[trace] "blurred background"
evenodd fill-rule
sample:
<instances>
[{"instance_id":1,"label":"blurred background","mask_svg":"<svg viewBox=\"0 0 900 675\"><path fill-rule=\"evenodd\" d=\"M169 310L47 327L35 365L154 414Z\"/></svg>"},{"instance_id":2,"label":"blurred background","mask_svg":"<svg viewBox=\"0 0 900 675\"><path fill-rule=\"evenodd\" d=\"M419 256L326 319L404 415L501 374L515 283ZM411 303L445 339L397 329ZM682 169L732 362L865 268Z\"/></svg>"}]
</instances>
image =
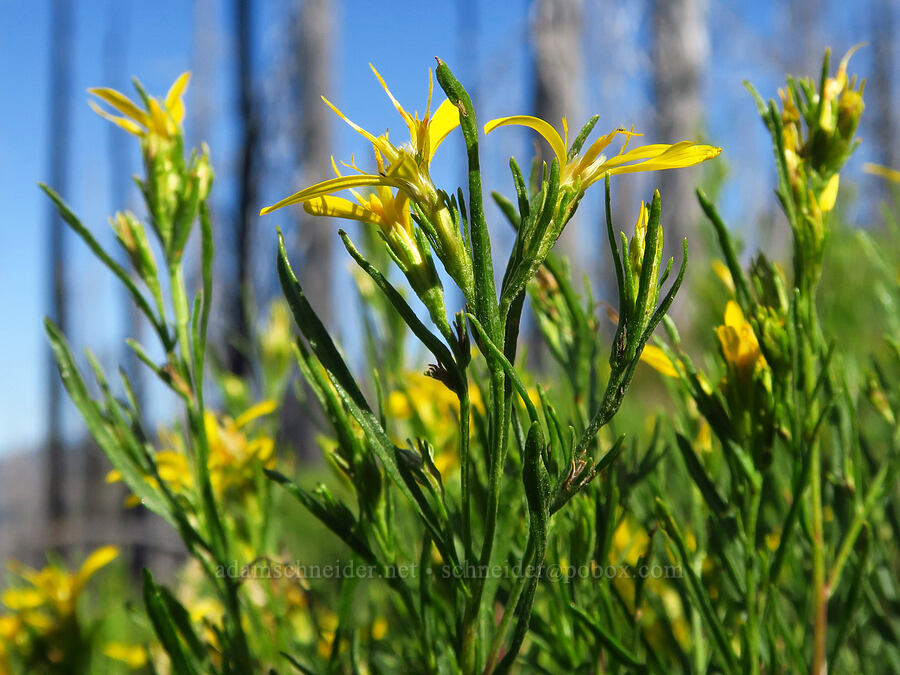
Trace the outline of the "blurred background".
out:
<instances>
[{"instance_id":1,"label":"blurred background","mask_svg":"<svg viewBox=\"0 0 900 675\"><path fill-rule=\"evenodd\" d=\"M400 138L403 125L368 66L374 64L405 108L423 113L435 55L446 61L469 89L481 120L525 112L578 129L591 114L600 114L598 133L622 124L644 133L643 143L701 140L725 148L719 160L691 171L619 177L615 182L616 227L629 231L641 201L660 185L667 247L689 236L695 275L702 269L706 231L700 224L693 191L698 183L715 196L728 223L744 243L745 259L759 247L780 255L789 235L775 212L772 150L743 80L751 80L766 98L775 96L786 72L817 77L825 47L832 47L832 67L853 44L869 43L853 57L850 70L868 79L861 146L846 170L839 203L840 219L854 227L880 228L884 182L860 172L865 161L900 167L897 132L897 4L891 0L760 0L751 4L694 0L448 0L444 2L345 0L167 0L150 3L107 0L0 0L0 89L6 92L0 111L0 201L2 217L0 276L0 559L38 557L47 547L152 541L159 552L178 552L162 524L123 511L121 489L105 486L106 461L92 448L81 420L61 389L43 332L42 317L48 315L63 327L78 353L89 345L107 370L118 364L137 373L124 338L145 332L111 276L58 219L35 183L43 180L60 192L104 245L114 242L107 216L140 203L136 186L128 177L139 170L138 144L127 134L90 112L86 88L107 85L133 96L129 78L136 75L152 95L162 96L181 71L192 70L185 124L188 145L209 144L216 177L213 195L218 281L213 326L218 363L238 373L246 366L240 348L278 290L274 267L276 226L284 230L305 289L357 366L362 364L358 302L335 223L305 218L301 209L286 209L260 219L259 208L330 174L329 156L370 166L366 142L331 112L319 98L323 93L356 123L378 134L389 126ZM611 300L599 189L587 198L560 245L593 284L598 301ZM511 194L508 155L515 154L524 167L543 148L528 130L506 127L483 142L486 188ZM433 172L437 185L453 189L464 178L460 139L453 137L438 153ZM173 403L144 375L138 393L159 421L166 420ZM498 239L496 257L504 259L513 239L497 210L488 215ZM302 457L318 456L307 444L302 413L297 412L295 446ZM703 294L676 309L680 325L690 326ZM451 312L459 308L459 298L449 298Z\"/></svg>"}]
</instances>

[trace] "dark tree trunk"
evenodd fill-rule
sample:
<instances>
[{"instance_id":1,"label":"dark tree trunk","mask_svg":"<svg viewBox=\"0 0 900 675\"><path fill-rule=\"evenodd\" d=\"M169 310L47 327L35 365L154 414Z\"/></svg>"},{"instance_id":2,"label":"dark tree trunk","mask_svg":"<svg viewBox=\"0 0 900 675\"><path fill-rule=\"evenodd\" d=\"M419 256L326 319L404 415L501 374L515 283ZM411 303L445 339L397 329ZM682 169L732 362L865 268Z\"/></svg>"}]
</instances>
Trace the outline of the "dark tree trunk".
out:
<instances>
[{"instance_id":1,"label":"dark tree trunk","mask_svg":"<svg viewBox=\"0 0 900 675\"><path fill-rule=\"evenodd\" d=\"M70 98L72 51L72 12L74 5L67 0L55 0L52 4L50 41L50 76L49 155L49 184L63 196L67 197L68 185ZM51 356L49 366L48 390L45 503L46 516L51 530L58 525L66 510L63 488L65 477L65 460L62 436L62 411L63 395L57 369ZM68 328L68 316L66 302L66 229L54 206L48 202L48 262L50 273L50 317L65 334Z\"/></svg>"},{"instance_id":2,"label":"dark tree trunk","mask_svg":"<svg viewBox=\"0 0 900 675\"><path fill-rule=\"evenodd\" d=\"M872 121L875 142L873 147L877 148L876 161L891 168L900 169L900 143L897 138L896 110L894 104L895 50L894 46L896 21L895 20L896 4L890 0L872 0L872 28L873 68L871 83L866 89L866 94L872 99L873 109ZM884 180L878 180L883 189L888 187Z\"/></svg>"},{"instance_id":3,"label":"dark tree trunk","mask_svg":"<svg viewBox=\"0 0 900 675\"><path fill-rule=\"evenodd\" d=\"M333 114L321 100L322 95L328 96L331 85L331 74L334 2L330 0L305 0L296 3L291 41L292 76L293 128L292 134L296 141L293 151L297 168L295 185L308 185L332 176L328 159L333 152L331 128ZM298 207L293 212L297 220L297 232L294 245L302 262L299 271L300 282L323 322L333 328L332 253L336 231L321 219L310 216ZM299 406L294 397L287 397L282 416L284 435L295 443L300 459L310 460L317 456L312 405ZM314 400L307 387L307 401Z\"/></svg>"},{"instance_id":4,"label":"dark tree trunk","mask_svg":"<svg viewBox=\"0 0 900 675\"><path fill-rule=\"evenodd\" d=\"M239 90L240 152L239 158L238 197L234 237L234 263L236 267L236 282L231 333L228 337L230 342L229 363L230 370L237 375L246 375L249 371L248 351L251 345L253 284L252 275L252 234L258 208L259 115L256 107L253 75L252 7L251 0L234 0L234 26L237 51L237 78Z\"/></svg>"},{"instance_id":5,"label":"dark tree trunk","mask_svg":"<svg viewBox=\"0 0 900 675\"><path fill-rule=\"evenodd\" d=\"M696 140L702 130L702 112L701 89L703 70L709 52L705 0L653 0L653 83L656 111L655 142L672 143L684 140ZM662 221L665 234L664 257L674 256L680 261L682 239L690 234L700 214L694 192L702 169L695 167L661 172L655 177L662 197Z\"/></svg>"},{"instance_id":6,"label":"dark tree trunk","mask_svg":"<svg viewBox=\"0 0 900 675\"><path fill-rule=\"evenodd\" d=\"M583 122L581 109L582 87L583 0L536 0L532 30L532 40L535 63L534 111L536 116L545 120L561 131L561 119L565 117L576 133ZM557 251L567 255L572 262L574 271L580 269L579 235L575 217L567 226L557 245ZM539 142L541 157L549 166L554 155L546 143Z\"/></svg>"},{"instance_id":7,"label":"dark tree trunk","mask_svg":"<svg viewBox=\"0 0 900 675\"><path fill-rule=\"evenodd\" d=\"M331 131L332 113L322 101L321 96L328 95L331 83L331 73L333 22L333 0L304 0L300 5L295 25L294 46L297 63L294 96L298 113L296 134L297 144L295 150L302 184L307 185L332 176L328 159L333 152ZM298 242L304 263L300 273L300 280L309 297L317 299L316 309L325 324L329 325L332 319L331 274L331 258L335 232L319 219L309 216L301 209L294 209L299 225Z\"/></svg>"}]
</instances>

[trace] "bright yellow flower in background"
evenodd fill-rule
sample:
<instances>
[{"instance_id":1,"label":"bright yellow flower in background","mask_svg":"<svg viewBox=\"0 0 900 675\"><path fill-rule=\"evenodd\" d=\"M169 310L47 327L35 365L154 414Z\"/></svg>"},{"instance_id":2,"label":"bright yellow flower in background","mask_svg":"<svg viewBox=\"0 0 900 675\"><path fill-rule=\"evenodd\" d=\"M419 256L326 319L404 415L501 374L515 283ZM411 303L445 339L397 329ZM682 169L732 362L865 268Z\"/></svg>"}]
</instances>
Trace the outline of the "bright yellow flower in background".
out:
<instances>
[{"instance_id":1,"label":"bright yellow flower in background","mask_svg":"<svg viewBox=\"0 0 900 675\"><path fill-rule=\"evenodd\" d=\"M133 134L142 138L153 135L166 139L172 138L180 133L180 126L184 116L183 95L191 75L189 71L180 75L173 84L162 102L153 97L149 97L146 110L142 109L125 95L111 88L90 88L89 92L125 116L117 116L105 110L92 100L88 103L97 114Z\"/></svg>"},{"instance_id":2,"label":"bright yellow flower in background","mask_svg":"<svg viewBox=\"0 0 900 675\"><path fill-rule=\"evenodd\" d=\"M87 583L97 572L115 559L120 551L115 546L104 546L93 551L84 561L76 572L71 572L55 561L42 569L35 569L14 560L8 563L9 570L25 581L25 585L8 588L0 596L0 601L11 612L0 617L0 666L7 651L28 651L31 635L47 636L59 633L59 639L65 642L67 633L74 625L77 602Z\"/></svg>"},{"instance_id":3,"label":"bright yellow flower in background","mask_svg":"<svg viewBox=\"0 0 900 675\"><path fill-rule=\"evenodd\" d=\"M579 155L568 159L568 127L566 119L562 119L563 133L562 137L551 124L539 118L526 115L519 115L495 119L487 123L484 128L486 135L503 126L513 125L528 127L540 134L550 145L560 165L560 187L569 187L581 193L607 174L611 175L689 167L720 155L721 148L684 141L673 144L655 144L643 146L626 151L631 138L640 134L620 128L615 129L595 141ZM610 157L602 153L619 134L625 136L625 141L618 153Z\"/></svg>"},{"instance_id":4,"label":"bright yellow flower in background","mask_svg":"<svg viewBox=\"0 0 900 675\"><path fill-rule=\"evenodd\" d=\"M252 422L260 417L273 413L277 408L277 403L273 400L267 400L255 405L233 420L228 417L217 417L213 412L207 412L204 419L209 447L209 459L210 481L215 492L221 495L231 488L241 488L252 482L261 467L274 468L275 462L275 440L265 434L249 438L246 429Z\"/></svg>"},{"instance_id":5,"label":"bright yellow flower in background","mask_svg":"<svg viewBox=\"0 0 900 675\"><path fill-rule=\"evenodd\" d=\"M250 484L261 468L273 468L275 463L275 440L264 434L248 435L246 428L255 420L276 411L277 403L273 400L266 400L251 407L235 419L206 411L204 419L209 449L208 463L211 483L216 495L220 497L231 488L242 488ZM189 492L194 487L194 479L181 436L177 433L163 430L160 434L160 441L166 449L156 452L154 456L159 476L170 490L176 494ZM124 479L118 470L112 470L105 476L108 483L119 482ZM126 506L136 506L141 502L135 494L126 498ZM156 478L148 475L143 478L155 489L160 488Z\"/></svg>"},{"instance_id":6,"label":"bright yellow flower in background","mask_svg":"<svg viewBox=\"0 0 900 675\"><path fill-rule=\"evenodd\" d=\"M751 373L758 363L765 364L765 360L761 352L757 338L754 333L751 324L747 322L739 305L734 301L728 301L724 318L725 324L718 327L716 331L727 363L737 370L739 374L744 375Z\"/></svg>"},{"instance_id":7,"label":"bright yellow flower in background","mask_svg":"<svg viewBox=\"0 0 900 675\"><path fill-rule=\"evenodd\" d=\"M428 438L435 450L435 466L443 476L457 467L459 459L456 447L459 415L459 402L457 396L442 383L428 376L420 374L410 374L405 378L403 388L391 392L388 397L387 406L390 417L396 420L418 420L428 432ZM479 396L477 402L473 400L473 406L482 404ZM478 390L473 388L470 392L474 393Z\"/></svg>"},{"instance_id":8,"label":"bright yellow flower in background","mask_svg":"<svg viewBox=\"0 0 900 675\"><path fill-rule=\"evenodd\" d=\"M129 644L117 642L109 642L103 648L103 652L107 657L125 664L131 669L136 670L145 666L148 662L147 651L143 645L137 644Z\"/></svg>"}]
</instances>

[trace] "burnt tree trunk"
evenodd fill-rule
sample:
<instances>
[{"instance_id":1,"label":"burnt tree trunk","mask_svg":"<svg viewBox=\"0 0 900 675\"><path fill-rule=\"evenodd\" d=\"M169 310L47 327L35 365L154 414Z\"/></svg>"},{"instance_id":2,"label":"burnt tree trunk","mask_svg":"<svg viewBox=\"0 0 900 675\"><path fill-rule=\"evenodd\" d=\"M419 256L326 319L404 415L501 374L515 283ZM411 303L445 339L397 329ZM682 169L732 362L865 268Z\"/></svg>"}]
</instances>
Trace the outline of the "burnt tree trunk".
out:
<instances>
[{"instance_id":1,"label":"burnt tree trunk","mask_svg":"<svg viewBox=\"0 0 900 675\"><path fill-rule=\"evenodd\" d=\"M705 0L653 0L652 12L653 47L652 51L653 85L656 113L654 142L667 143L698 139L702 130L702 103L701 96L703 69L709 53ZM685 169L663 171L653 176L662 196L662 222L664 229L664 260L674 256L677 268L682 256L682 240L688 236L696 254L700 243L698 237L690 237L700 216L695 191L702 170L699 166ZM686 306L677 302L673 307L676 318L682 315Z\"/></svg>"},{"instance_id":2,"label":"burnt tree trunk","mask_svg":"<svg viewBox=\"0 0 900 675\"><path fill-rule=\"evenodd\" d=\"M294 23L291 36L292 80L291 96L294 110L292 135L296 140L293 152L297 169L294 185L308 185L333 176L328 159L333 152L332 137L332 113L320 98L324 95L328 97L332 79L331 66L333 56L334 0L301 0L294 10ZM297 233L293 244L302 262L298 272L300 282L313 303L316 311L326 326L334 327L332 283L332 254L336 230L298 207L293 212L297 220ZM317 457L312 405L299 406L293 397L288 397L282 417L285 435L295 443L299 458L307 460ZM307 387L307 401L314 400Z\"/></svg>"},{"instance_id":3,"label":"burnt tree trunk","mask_svg":"<svg viewBox=\"0 0 900 675\"><path fill-rule=\"evenodd\" d=\"M237 54L237 73L239 125L238 192L235 219L233 250L236 278L232 311L232 323L229 338L230 347L228 360L230 371L240 376L248 374L250 366L248 356L252 342L252 311L253 303L252 256L252 235L258 211L259 139L259 117L255 102L253 70L252 0L234 0L234 25Z\"/></svg>"},{"instance_id":4,"label":"burnt tree trunk","mask_svg":"<svg viewBox=\"0 0 900 675\"><path fill-rule=\"evenodd\" d=\"M583 122L581 109L582 89L582 74L583 0L536 0L532 30L532 41L535 64L534 110L537 117L545 120L561 131L561 119L565 116L576 134ZM575 270L581 269L576 218L567 225L557 245L557 251L569 256ZM539 142L540 156L549 166L554 156L547 143Z\"/></svg>"},{"instance_id":5,"label":"burnt tree trunk","mask_svg":"<svg viewBox=\"0 0 900 675\"><path fill-rule=\"evenodd\" d=\"M52 5L50 37L50 100L48 125L49 137L49 184L65 198L68 190L69 134L72 49L72 9L74 5L66 0L54 0ZM65 478L65 459L62 435L62 418L63 394L55 362L50 355L47 400L47 443L45 451L45 511L51 534L67 511L63 490ZM66 228L54 205L48 201L48 250L50 317L64 333L68 332L68 316L66 299Z\"/></svg>"}]
</instances>

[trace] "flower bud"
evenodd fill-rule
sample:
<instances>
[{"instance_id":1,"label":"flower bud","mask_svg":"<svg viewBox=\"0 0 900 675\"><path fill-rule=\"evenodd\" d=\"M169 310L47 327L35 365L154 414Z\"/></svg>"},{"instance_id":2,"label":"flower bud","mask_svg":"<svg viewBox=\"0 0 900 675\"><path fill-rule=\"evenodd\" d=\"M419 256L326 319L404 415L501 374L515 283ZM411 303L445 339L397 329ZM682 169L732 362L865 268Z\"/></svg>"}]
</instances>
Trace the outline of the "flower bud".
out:
<instances>
[{"instance_id":1,"label":"flower bud","mask_svg":"<svg viewBox=\"0 0 900 675\"><path fill-rule=\"evenodd\" d=\"M118 240L126 252L138 276L144 281L155 280L157 273L157 269L154 256L146 236L143 226L130 211L116 213L115 217L109 219Z\"/></svg>"}]
</instances>

